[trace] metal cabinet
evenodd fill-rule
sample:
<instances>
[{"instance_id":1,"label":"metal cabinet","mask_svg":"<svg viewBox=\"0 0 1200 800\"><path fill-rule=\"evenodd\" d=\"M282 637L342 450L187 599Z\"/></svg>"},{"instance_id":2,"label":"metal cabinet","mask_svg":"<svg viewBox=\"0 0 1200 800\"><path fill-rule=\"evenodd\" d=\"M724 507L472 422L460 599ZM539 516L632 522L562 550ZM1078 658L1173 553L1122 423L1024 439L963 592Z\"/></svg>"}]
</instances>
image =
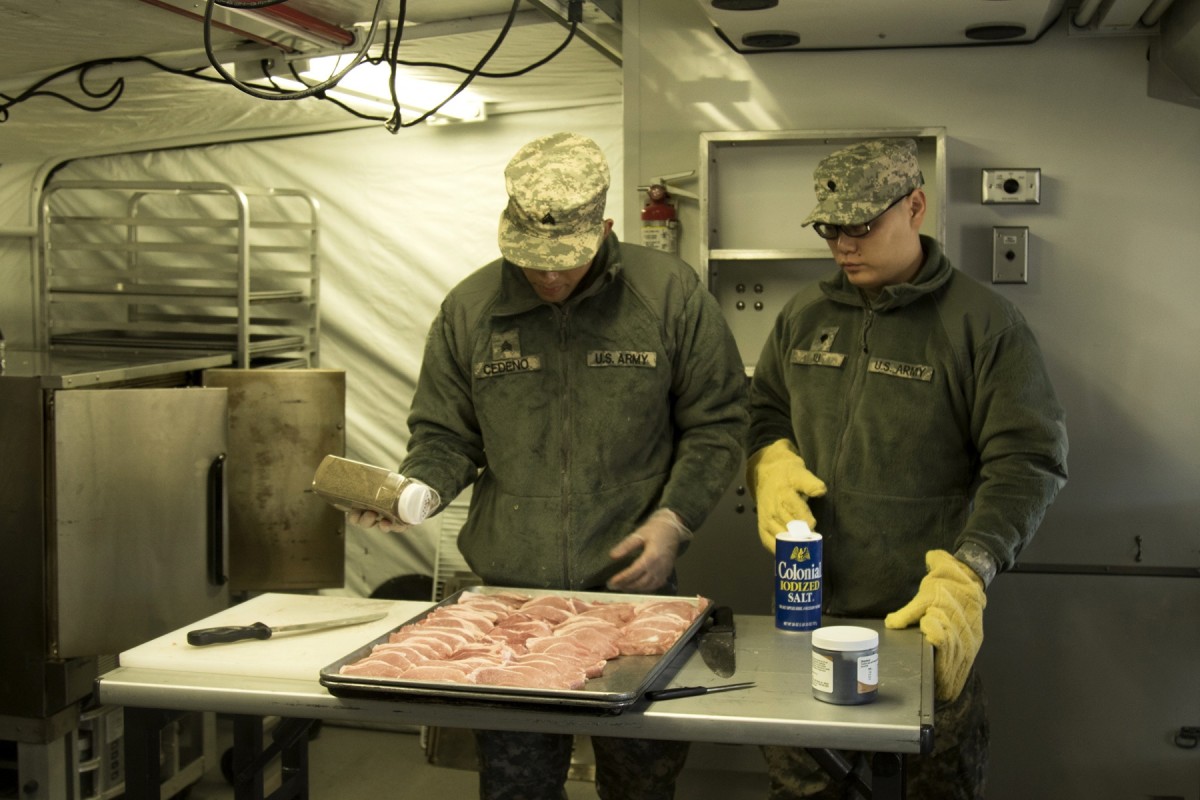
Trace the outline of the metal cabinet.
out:
<instances>
[{"instance_id":1,"label":"metal cabinet","mask_svg":"<svg viewBox=\"0 0 1200 800\"><path fill-rule=\"evenodd\" d=\"M916 141L929 206L922 232L944 241L946 195L945 134L943 128L826 131L728 132L701 133L700 142L701 269L732 330L747 368L751 371L772 324L785 302L804 284L826 277L834 270L827 244L799 223L815 203L811 180L814 167L830 152L859 140L886 137L910 137Z\"/></svg>"},{"instance_id":2,"label":"metal cabinet","mask_svg":"<svg viewBox=\"0 0 1200 800\"><path fill-rule=\"evenodd\" d=\"M40 209L41 252L40 325L43 346L94 346L233 352L237 368L317 366L319 325L318 206L311 196L298 190L244 187L221 183L62 181L47 186Z\"/></svg>"}]
</instances>

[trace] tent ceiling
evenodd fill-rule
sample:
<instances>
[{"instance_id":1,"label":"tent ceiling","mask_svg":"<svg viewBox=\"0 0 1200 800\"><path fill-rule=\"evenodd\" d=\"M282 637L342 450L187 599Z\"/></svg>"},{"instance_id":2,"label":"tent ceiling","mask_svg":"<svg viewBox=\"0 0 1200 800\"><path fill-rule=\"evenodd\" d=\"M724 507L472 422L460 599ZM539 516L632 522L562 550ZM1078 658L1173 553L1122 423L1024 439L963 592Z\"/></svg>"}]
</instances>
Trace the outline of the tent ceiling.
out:
<instances>
[{"instance_id":1,"label":"tent ceiling","mask_svg":"<svg viewBox=\"0 0 1200 800\"><path fill-rule=\"evenodd\" d=\"M83 156L371 125L320 99L273 102L255 98L225 83L206 82L170 73L146 62L122 61L81 71L72 67L97 61L150 57L173 68L207 67L203 18L208 0L0 0L0 164L18 162L50 163ZM1072 14L1072 34L1144 33L1173 0L916 0L910 4L889 0L691 0L712 23L714 34L749 56L762 50L815 50L1003 44L1035 40L1064 13ZM622 96L620 0L521 0L512 28L469 90L488 105L488 114L616 101ZM240 77L269 59L282 69L290 58L358 49L359 43L335 45L319 36L296 36L295 26L264 15L296 14L319 21L329 31L366 31L379 1L382 20L396 22L402 0L291 0L252 13L213 6L212 47L226 64L237 51ZM497 42L515 0L407 0L400 60L474 67ZM465 74L441 67L402 67L404 73L433 82L448 95L464 80ZM584 16L570 45L546 64L517 77L494 77L526 68L553 53L568 36L564 21L569 3ZM52 93L20 100L37 82L61 70L63 75L40 89Z\"/></svg>"},{"instance_id":2,"label":"tent ceiling","mask_svg":"<svg viewBox=\"0 0 1200 800\"><path fill-rule=\"evenodd\" d=\"M274 101L255 98L226 83L208 82L170 73L144 61L125 61L143 56L179 70L207 67L202 0L0 0L0 143L0 163L49 162L81 156L369 125L322 99ZM590 0L582 5L583 20L567 48L545 65L519 77L475 77L468 88L494 113L618 100L621 95L619 0ZM292 58L340 51L356 53L368 30L377 0L290 0L273 8L320 21L319 29L358 31L360 38L348 45L309 35L297 36L295 23L212 6L211 48L239 79L267 59L281 67ZM408 0L399 59L473 68L495 44L514 4L512 0ZM525 0L519 4L511 29L484 69L497 74L521 70L551 54L567 39L566 4L555 0ZM402 72L436 83L448 95L467 77L463 72L437 67L412 67ZM382 0L381 24L374 41L381 42L387 21L395 28L400 0ZM13 103L44 78L62 71L64 75L39 88L42 94ZM231 51L244 65L233 71ZM79 65L116 60L80 71Z\"/></svg>"}]
</instances>

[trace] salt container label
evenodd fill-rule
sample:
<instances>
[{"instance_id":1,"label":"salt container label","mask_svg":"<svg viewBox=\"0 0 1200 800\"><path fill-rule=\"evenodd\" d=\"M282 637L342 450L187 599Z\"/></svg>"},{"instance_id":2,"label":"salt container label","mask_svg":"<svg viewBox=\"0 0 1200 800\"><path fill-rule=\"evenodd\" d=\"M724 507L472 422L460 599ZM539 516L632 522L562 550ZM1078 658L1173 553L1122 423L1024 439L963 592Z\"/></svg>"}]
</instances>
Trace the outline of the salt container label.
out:
<instances>
[{"instance_id":1,"label":"salt container label","mask_svg":"<svg viewBox=\"0 0 1200 800\"><path fill-rule=\"evenodd\" d=\"M788 534L781 534L776 540L775 581L775 613L777 629L797 632L813 630L821 626L822 594L822 539L819 534L809 533L800 538L786 538Z\"/></svg>"}]
</instances>

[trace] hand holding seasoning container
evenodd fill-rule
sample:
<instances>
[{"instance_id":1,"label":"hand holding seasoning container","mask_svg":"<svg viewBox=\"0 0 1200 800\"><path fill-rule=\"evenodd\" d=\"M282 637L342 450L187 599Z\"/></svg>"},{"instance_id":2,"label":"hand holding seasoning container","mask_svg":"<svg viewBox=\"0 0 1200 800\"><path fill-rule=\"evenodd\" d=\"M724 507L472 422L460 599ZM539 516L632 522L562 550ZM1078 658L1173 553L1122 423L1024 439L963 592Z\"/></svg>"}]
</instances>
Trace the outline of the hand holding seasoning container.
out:
<instances>
[{"instance_id":1,"label":"hand holding seasoning container","mask_svg":"<svg viewBox=\"0 0 1200 800\"><path fill-rule=\"evenodd\" d=\"M427 485L384 468L328 454L318 467L312 482L312 490L324 500L342 511L361 510L373 512L394 521L409 524L419 524L437 509L440 502L439 494Z\"/></svg>"}]
</instances>

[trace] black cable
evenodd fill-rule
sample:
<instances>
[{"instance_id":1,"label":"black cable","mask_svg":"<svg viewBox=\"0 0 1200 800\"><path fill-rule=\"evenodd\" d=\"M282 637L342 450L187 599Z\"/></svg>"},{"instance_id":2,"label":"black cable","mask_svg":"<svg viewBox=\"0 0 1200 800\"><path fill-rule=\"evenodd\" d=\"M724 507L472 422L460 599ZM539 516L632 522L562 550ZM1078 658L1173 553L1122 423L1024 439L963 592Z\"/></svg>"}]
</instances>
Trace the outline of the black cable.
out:
<instances>
[{"instance_id":1,"label":"black cable","mask_svg":"<svg viewBox=\"0 0 1200 800\"><path fill-rule=\"evenodd\" d=\"M15 97L6 94L0 95L4 102L0 106L0 121L8 121L10 108L33 97L42 96L60 100L85 111L102 111L112 106L120 97L124 90L124 78L118 78L106 89L100 92L90 91L84 84L84 67L99 65L94 62L86 65L67 67L38 81ZM109 101L100 106L88 106L58 92L48 91L40 91L40 87L76 70L80 70L78 81L81 91L89 97L100 98L111 95Z\"/></svg>"},{"instance_id":2,"label":"black cable","mask_svg":"<svg viewBox=\"0 0 1200 800\"><path fill-rule=\"evenodd\" d=\"M359 51L347 66L329 79L319 84L300 91L281 94L264 91L240 81L227 71L216 57L212 43L212 15L214 7L218 4L228 7L252 7L239 4L229 5L230 0L205 0L205 11L203 22L204 49L212 68L231 85L243 92L259 99L276 100L293 100L313 96L337 85L340 80L363 60L374 36L381 18L384 0L377 0L371 26ZM266 4L271 5L287 0L270 0Z\"/></svg>"},{"instance_id":3,"label":"black cable","mask_svg":"<svg viewBox=\"0 0 1200 800\"><path fill-rule=\"evenodd\" d=\"M565 40L553 50L550 54L527 66L517 70L496 73L483 71L477 73L478 77L502 79L522 76L548 63L564 51L574 38L576 33L577 23L571 23L568 29L568 34ZM401 60L395 63L405 66L438 68L466 73L471 70L455 65L439 62L424 62Z\"/></svg>"},{"instance_id":4,"label":"black cable","mask_svg":"<svg viewBox=\"0 0 1200 800\"><path fill-rule=\"evenodd\" d=\"M392 88L392 95L396 106L392 118L386 123L385 127L394 134L401 128L411 127L431 117L457 95L466 89L500 47L505 39L515 20L521 0L514 0L503 26L496 39L477 63L475 67L459 85L445 98L439 103L410 122L404 123L401 119L401 114L395 94L395 63L392 64L393 75ZM394 47L398 48L399 36ZM402 0L402 8L406 1Z\"/></svg>"},{"instance_id":5,"label":"black cable","mask_svg":"<svg viewBox=\"0 0 1200 800\"><path fill-rule=\"evenodd\" d=\"M385 42L384 52L388 66L389 82L389 94L393 107L393 112L390 118L385 122L385 126L393 135L399 129L393 123L401 119L400 105L396 90L397 78L397 54L403 36L407 13L407 0L400 0L395 37L389 42Z\"/></svg>"},{"instance_id":6,"label":"black cable","mask_svg":"<svg viewBox=\"0 0 1200 800\"><path fill-rule=\"evenodd\" d=\"M313 96L317 99L331 103L346 112L361 119L379 122L386 122L388 117L373 115L358 111L341 101L322 92ZM290 62L288 66L294 80L307 86L307 82ZM263 71L266 79L274 85L273 79L264 62Z\"/></svg>"},{"instance_id":7,"label":"black cable","mask_svg":"<svg viewBox=\"0 0 1200 800\"><path fill-rule=\"evenodd\" d=\"M216 58L211 39L212 13L214 6L239 9L263 8L286 3L290 0L206 0L204 23L204 46L210 65L220 77L201 74L206 68L181 69L170 67L150 57L140 56L99 59L64 68L38 81L14 97L0 92L0 123L8 121L11 107L34 97L46 97L59 100L86 112L100 112L112 107L122 96L126 86L124 77L118 77L106 88L100 91L89 89L86 82L92 69L115 64L143 62L170 74L208 82L228 84L259 99L288 100L312 97L332 103L348 113L361 119L384 122L390 132L395 133L401 128L411 127L430 118L462 91L477 77L502 79L525 75L556 58L574 39L578 22L572 21L565 40L546 56L523 68L507 72L488 72L483 69L504 42L513 25L521 0L514 0L504 24L496 39L474 67L466 68L442 62L407 61L398 58L407 11L407 0L401 0L395 36L392 36L390 20L385 29L383 56L373 59L366 55L379 24L384 0L377 0L374 17L364 43L349 65L321 83L309 85L289 62L293 77L307 88L293 92L275 84L265 60L260 63L269 87L251 87L228 73ZM401 66L428 67L465 73L467 77L437 105L408 122L401 121L401 105L396 92L397 68ZM389 118L363 113L325 93L363 61L376 65L386 62L389 66L390 86L393 114ZM86 97L105 101L97 105L90 105L55 91L41 90L43 86L78 70L78 88Z\"/></svg>"},{"instance_id":8,"label":"black cable","mask_svg":"<svg viewBox=\"0 0 1200 800\"><path fill-rule=\"evenodd\" d=\"M22 102L37 97L44 97L59 100L86 112L100 112L112 107L122 97L125 87L125 78L114 78L112 84L102 91L95 91L88 88L86 82L92 70L109 65L142 62L168 73L200 80L218 83L225 83L221 79L198 74L203 68L189 70L174 68L145 56L98 59L66 67L39 80L16 96L0 93L0 124L10 118L9 109ZM42 91L41 87L73 72L78 72L77 81L80 91L89 98L99 99L108 98L107 102L99 105L88 105L56 91Z\"/></svg>"}]
</instances>

